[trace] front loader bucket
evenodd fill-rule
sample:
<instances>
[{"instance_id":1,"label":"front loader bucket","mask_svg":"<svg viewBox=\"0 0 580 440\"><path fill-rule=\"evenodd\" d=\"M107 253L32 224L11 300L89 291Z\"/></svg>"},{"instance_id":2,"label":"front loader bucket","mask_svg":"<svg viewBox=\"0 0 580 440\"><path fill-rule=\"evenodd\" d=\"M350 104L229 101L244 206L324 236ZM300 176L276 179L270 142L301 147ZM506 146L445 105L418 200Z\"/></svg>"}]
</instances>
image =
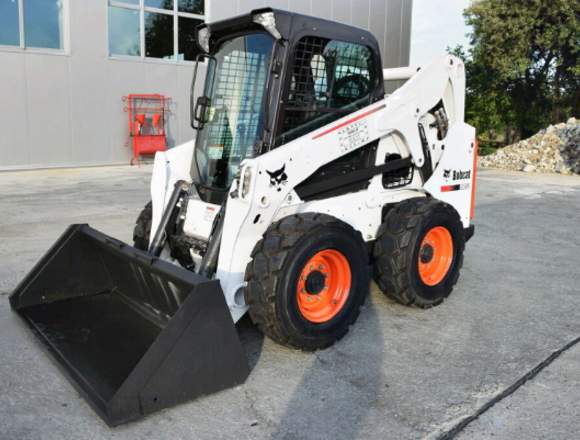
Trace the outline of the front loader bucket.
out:
<instances>
[{"instance_id":1,"label":"front loader bucket","mask_svg":"<svg viewBox=\"0 0 580 440\"><path fill-rule=\"evenodd\" d=\"M84 225L71 225L14 291L10 297L11 306L33 329L75 386L108 425L118 425L163 408L242 383L249 374L249 368L233 322L218 281L205 278L149 255Z\"/></svg>"}]
</instances>

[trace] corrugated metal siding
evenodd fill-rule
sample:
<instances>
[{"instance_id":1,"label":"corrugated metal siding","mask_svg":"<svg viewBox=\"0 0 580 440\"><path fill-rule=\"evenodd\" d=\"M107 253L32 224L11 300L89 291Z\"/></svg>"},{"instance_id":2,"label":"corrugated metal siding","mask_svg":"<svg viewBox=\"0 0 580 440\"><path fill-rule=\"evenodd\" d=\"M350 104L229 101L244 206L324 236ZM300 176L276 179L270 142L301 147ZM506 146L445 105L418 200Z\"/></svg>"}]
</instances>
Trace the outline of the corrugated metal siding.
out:
<instances>
[{"instance_id":1,"label":"corrugated metal siding","mask_svg":"<svg viewBox=\"0 0 580 440\"><path fill-rule=\"evenodd\" d=\"M193 132L189 125L189 90L193 66L162 62L110 59L107 55L107 0L85 0L81 2L70 0L70 55L58 55L0 50L0 169L128 163L131 153L130 148L124 146L127 139L127 125L121 97L130 93L161 93L171 97L173 102L168 124L170 146L191 139ZM207 19L212 21L243 13L255 8L269 6L323 17L369 29L375 34L381 46L385 67L407 65L409 60L410 33L412 0L250 0L208 1Z\"/></svg>"}]
</instances>

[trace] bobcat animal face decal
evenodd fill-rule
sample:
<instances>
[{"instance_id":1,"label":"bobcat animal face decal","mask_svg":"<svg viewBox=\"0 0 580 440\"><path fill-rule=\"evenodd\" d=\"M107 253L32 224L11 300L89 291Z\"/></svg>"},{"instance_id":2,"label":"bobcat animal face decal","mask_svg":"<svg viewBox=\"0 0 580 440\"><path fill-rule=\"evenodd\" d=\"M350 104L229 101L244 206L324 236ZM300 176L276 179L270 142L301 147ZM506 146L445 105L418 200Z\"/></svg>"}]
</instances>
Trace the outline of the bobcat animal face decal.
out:
<instances>
[{"instance_id":1,"label":"bobcat animal face decal","mask_svg":"<svg viewBox=\"0 0 580 440\"><path fill-rule=\"evenodd\" d=\"M288 177L285 171L285 164L279 169L274 171L270 171L266 170L270 178L270 187L276 187L277 191L281 191L281 187L287 183Z\"/></svg>"},{"instance_id":2,"label":"bobcat animal face decal","mask_svg":"<svg viewBox=\"0 0 580 440\"><path fill-rule=\"evenodd\" d=\"M444 169L443 172L443 177L447 179L450 177L451 171L450 169Z\"/></svg>"}]
</instances>

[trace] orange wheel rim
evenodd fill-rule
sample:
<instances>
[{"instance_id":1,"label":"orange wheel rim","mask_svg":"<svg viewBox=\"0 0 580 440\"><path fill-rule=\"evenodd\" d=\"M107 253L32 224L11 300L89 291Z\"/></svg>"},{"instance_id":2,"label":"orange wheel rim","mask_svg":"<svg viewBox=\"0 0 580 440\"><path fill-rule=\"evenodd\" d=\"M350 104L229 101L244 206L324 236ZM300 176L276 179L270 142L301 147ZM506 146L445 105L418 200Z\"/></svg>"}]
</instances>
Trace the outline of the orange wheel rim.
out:
<instances>
[{"instance_id":1,"label":"orange wheel rim","mask_svg":"<svg viewBox=\"0 0 580 440\"><path fill-rule=\"evenodd\" d=\"M317 253L306 263L299 276L297 287L297 301L299 310L303 317L309 321L316 323L324 323L335 317L343 308L350 292L352 281L351 269L347 259L340 251L328 249Z\"/></svg>"},{"instance_id":2,"label":"orange wheel rim","mask_svg":"<svg viewBox=\"0 0 580 440\"><path fill-rule=\"evenodd\" d=\"M429 230L423 239L420 247L418 260L419 274L422 282L430 287L439 284L446 276L452 263L454 254L453 243L452 237L448 229L442 226L436 226Z\"/></svg>"}]
</instances>

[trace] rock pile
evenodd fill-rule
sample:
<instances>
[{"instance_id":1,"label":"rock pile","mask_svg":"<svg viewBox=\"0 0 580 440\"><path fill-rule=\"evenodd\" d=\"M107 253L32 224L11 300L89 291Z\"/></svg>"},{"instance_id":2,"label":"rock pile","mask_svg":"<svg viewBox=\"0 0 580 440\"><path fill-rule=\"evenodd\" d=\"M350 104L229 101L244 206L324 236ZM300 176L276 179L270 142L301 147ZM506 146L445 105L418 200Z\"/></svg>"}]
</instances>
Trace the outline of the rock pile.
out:
<instances>
[{"instance_id":1,"label":"rock pile","mask_svg":"<svg viewBox=\"0 0 580 440\"><path fill-rule=\"evenodd\" d=\"M567 122L550 126L527 139L505 147L490 156L479 157L479 165L483 167L498 168L528 172L554 172L564 174L580 174L580 121L575 118L570 118Z\"/></svg>"}]
</instances>

